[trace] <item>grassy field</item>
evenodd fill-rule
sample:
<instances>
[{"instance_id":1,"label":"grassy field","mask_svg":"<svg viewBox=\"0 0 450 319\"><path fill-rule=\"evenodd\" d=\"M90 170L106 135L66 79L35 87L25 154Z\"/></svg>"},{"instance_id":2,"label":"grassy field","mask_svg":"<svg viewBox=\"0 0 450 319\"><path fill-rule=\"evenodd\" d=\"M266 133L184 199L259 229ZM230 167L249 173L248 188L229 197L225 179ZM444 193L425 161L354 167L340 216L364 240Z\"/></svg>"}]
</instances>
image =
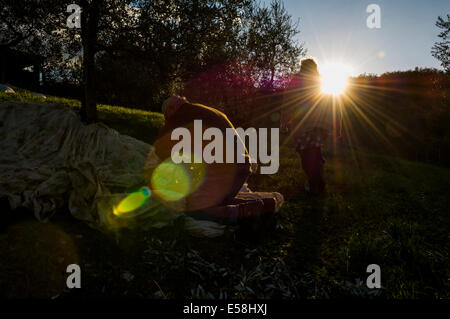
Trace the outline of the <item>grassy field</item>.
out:
<instances>
[{"instance_id":1,"label":"grassy field","mask_svg":"<svg viewBox=\"0 0 450 319\"><path fill-rule=\"evenodd\" d=\"M163 125L164 119L162 113L148 112L142 110L123 108L125 107L105 105L100 104L98 107L98 116L100 121L124 134L129 135L149 143L152 143L157 134L157 130ZM67 106L78 112L81 108L81 104L78 100L49 96L45 98L34 95L26 91L16 92L18 93L4 93L0 92L0 103L6 101L17 101L39 103L44 103L57 104Z\"/></svg>"},{"instance_id":2,"label":"grassy field","mask_svg":"<svg viewBox=\"0 0 450 319\"><path fill-rule=\"evenodd\" d=\"M288 144L280 149L280 169L277 174L252 176L248 184L252 190L281 192L285 197L286 203L276 217L277 225L274 231L246 231L227 232L223 237L215 239L196 239L184 232L181 218L173 227L144 233L130 230L112 234L101 233L70 217L66 211L58 214L48 223L39 223L33 220L29 212L9 212L11 217L0 233L0 294L9 297L83 298L89 297L162 298L399 298L450 298L450 228L449 209L450 169L342 148L334 152L327 150L326 172L328 183L327 195L323 197L312 197L303 190L305 179L298 154ZM153 141L157 130L164 122L161 114L101 105L99 109L100 120L121 132L149 142ZM79 108L79 101L49 97L45 99L24 93L14 94L0 94L0 101L15 100L65 104L75 109ZM65 267L69 263L79 263L82 269L82 289L65 289ZM369 264L380 264L382 289L373 290L366 288L366 269Z\"/></svg>"}]
</instances>

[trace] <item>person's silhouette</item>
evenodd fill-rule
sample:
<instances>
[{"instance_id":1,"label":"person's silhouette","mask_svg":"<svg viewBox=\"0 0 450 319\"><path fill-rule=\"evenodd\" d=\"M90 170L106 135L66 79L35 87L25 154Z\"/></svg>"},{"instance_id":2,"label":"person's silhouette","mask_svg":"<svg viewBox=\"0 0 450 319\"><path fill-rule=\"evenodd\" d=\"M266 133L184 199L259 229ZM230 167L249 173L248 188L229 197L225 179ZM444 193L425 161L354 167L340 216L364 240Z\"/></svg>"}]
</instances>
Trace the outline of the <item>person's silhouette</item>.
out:
<instances>
[{"instance_id":1,"label":"person's silhouette","mask_svg":"<svg viewBox=\"0 0 450 319\"><path fill-rule=\"evenodd\" d=\"M291 79L285 98L283 105L282 120L282 127L286 127L295 141L296 149L300 154L302 161L302 167L308 178L310 192L317 194L322 193L325 189L324 165L325 161L322 154L322 148L323 144L330 134L339 132L340 128L338 117L339 112L336 112L334 103L332 103L331 97L321 94L320 86L320 76L318 70L317 64L313 58L306 58L301 61L301 65L299 74Z\"/></svg>"}]
</instances>

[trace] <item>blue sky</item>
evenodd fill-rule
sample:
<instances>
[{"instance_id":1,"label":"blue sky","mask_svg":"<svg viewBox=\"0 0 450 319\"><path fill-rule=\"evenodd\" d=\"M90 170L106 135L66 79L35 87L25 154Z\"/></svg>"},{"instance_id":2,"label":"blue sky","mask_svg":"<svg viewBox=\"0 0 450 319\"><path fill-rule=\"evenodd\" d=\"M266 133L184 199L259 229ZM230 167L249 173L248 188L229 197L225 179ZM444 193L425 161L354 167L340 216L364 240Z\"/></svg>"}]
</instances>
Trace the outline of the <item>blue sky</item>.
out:
<instances>
[{"instance_id":1,"label":"blue sky","mask_svg":"<svg viewBox=\"0 0 450 319\"><path fill-rule=\"evenodd\" d=\"M299 41L303 42L308 50L308 55L315 56L320 63L329 62L339 62L352 66L354 74L367 73L374 73L379 74L389 71L413 69L415 67L435 67L441 69L438 61L430 53L432 45L438 38L439 29L435 25L438 16L444 16L450 13L450 0L304 0L284 0L285 7L295 20L300 17L300 26L301 32L298 37ZM369 29L366 24L367 17L371 14L366 12L368 4L378 4L381 9L381 29Z\"/></svg>"}]
</instances>

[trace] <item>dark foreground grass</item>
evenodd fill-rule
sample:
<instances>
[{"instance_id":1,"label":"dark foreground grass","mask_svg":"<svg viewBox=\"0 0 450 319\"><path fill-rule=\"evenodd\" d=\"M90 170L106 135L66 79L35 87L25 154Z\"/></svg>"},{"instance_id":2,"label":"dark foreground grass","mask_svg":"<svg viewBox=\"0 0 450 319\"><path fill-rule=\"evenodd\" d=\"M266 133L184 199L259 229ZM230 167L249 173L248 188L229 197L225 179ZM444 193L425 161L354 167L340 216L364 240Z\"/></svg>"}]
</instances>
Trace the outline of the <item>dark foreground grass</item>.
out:
<instances>
[{"instance_id":1,"label":"dark foreground grass","mask_svg":"<svg viewBox=\"0 0 450 319\"><path fill-rule=\"evenodd\" d=\"M302 172L300 159L288 144L280 152L281 165L278 174L252 176L249 182L250 189L261 191L278 191L284 194L286 203L276 217L276 230L251 232L246 229L226 233L222 238L210 239L193 238L183 230L183 222L180 218L171 228L142 231L129 230L107 234L101 233L70 217L66 211L60 212L49 223L40 223L32 219L29 212L10 212L11 217L0 233L0 294L7 297L47 297L62 298L81 297L180 298L332 298L347 297L378 298L450 298L449 204L450 170L443 168L340 148L335 152L327 152L326 172L328 181L328 191L325 197L312 197L303 191L305 178ZM99 108L101 117L107 124L123 133L152 142L154 132L163 122L160 114L104 106ZM65 289L66 266L71 263L80 264L82 271L82 289ZM366 269L369 264L380 264L382 289L373 290L366 288ZM79 107L75 100L57 99L58 103ZM4 207L1 212L9 213Z\"/></svg>"}]
</instances>

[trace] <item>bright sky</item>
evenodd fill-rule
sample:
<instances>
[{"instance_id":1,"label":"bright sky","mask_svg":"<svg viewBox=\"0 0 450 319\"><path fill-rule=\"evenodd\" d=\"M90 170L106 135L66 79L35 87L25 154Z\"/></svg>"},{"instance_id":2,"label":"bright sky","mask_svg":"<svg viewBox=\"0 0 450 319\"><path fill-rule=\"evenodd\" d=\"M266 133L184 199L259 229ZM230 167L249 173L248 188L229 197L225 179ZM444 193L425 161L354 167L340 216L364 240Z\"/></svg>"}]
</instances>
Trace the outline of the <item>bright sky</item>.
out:
<instances>
[{"instance_id":1,"label":"bright sky","mask_svg":"<svg viewBox=\"0 0 450 319\"><path fill-rule=\"evenodd\" d=\"M295 20L300 17L300 30L299 41L304 42L309 55L316 57L320 63L329 62L339 62L352 66L354 75L366 72L379 74L390 71L413 69L415 67L435 67L441 69L438 61L430 53L432 45L438 38L439 29L435 25L438 16L444 16L450 13L450 0L284 0L285 7ZM381 9L381 29L371 29L367 27L366 22L368 15L366 9L369 4L378 4Z\"/></svg>"}]
</instances>

